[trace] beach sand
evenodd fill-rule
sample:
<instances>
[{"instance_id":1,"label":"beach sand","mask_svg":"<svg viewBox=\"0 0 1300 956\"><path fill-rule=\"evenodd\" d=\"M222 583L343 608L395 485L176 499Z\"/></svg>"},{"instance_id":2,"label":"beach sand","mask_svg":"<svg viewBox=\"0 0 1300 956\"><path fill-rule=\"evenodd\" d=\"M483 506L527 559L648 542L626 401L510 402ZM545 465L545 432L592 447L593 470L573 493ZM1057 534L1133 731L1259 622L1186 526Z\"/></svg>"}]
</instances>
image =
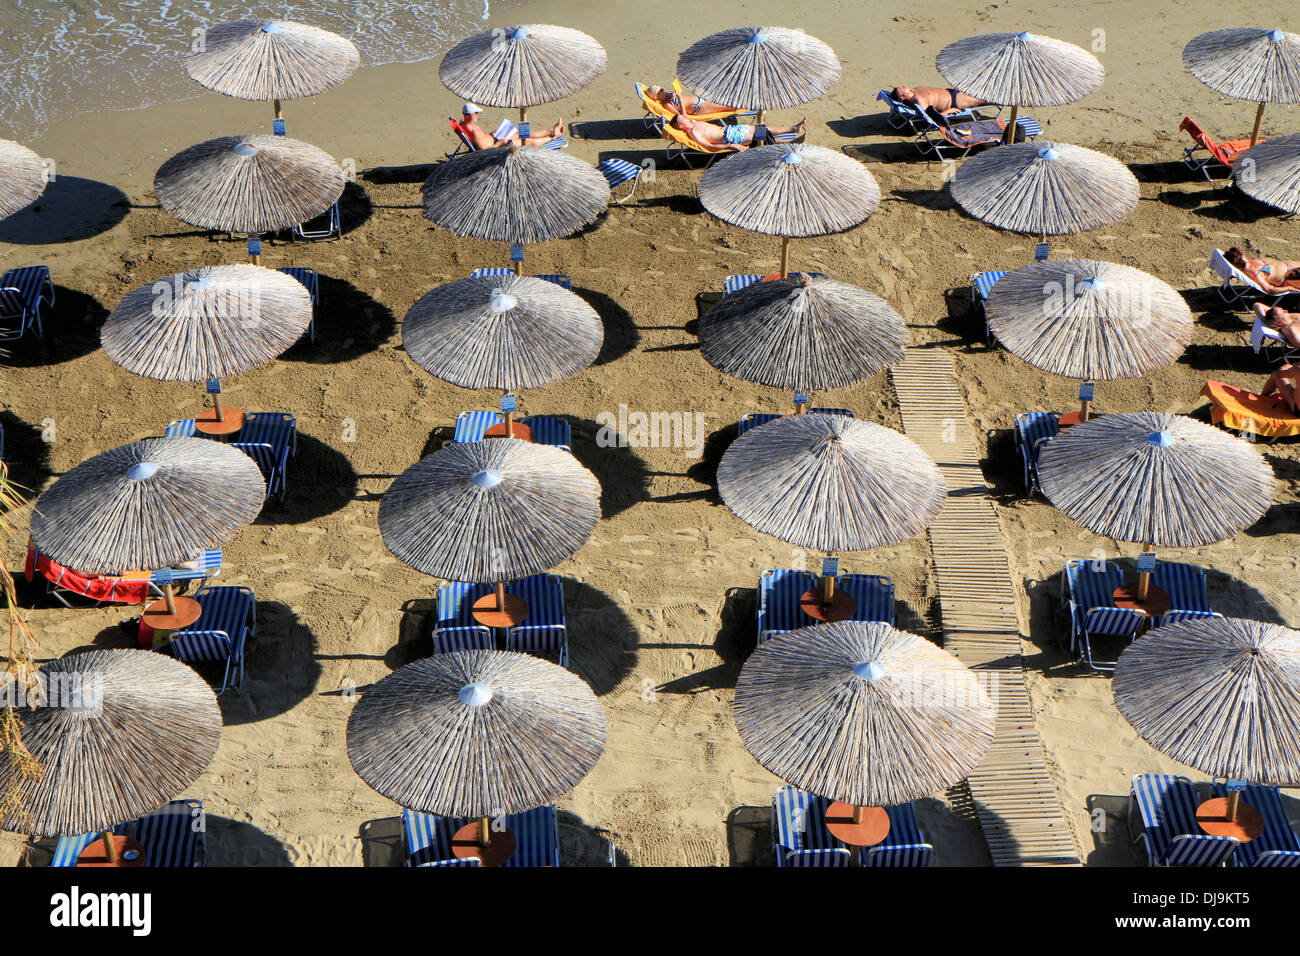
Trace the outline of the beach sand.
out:
<instances>
[{"instance_id":1,"label":"beach sand","mask_svg":"<svg viewBox=\"0 0 1300 956\"><path fill-rule=\"evenodd\" d=\"M1017 411L1073 407L1077 383L1043 374L983 341L980 321L967 314L970 274L1030 261L1034 242L968 220L944 191L944 165L923 161L877 110L875 90L902 82L940 84L932 62L942 45L973 33L1029 29L1087 46L1105 30L1104 91L1070 107L1030 111L1051 137L1104 151L1132 165L1143 195L1133 216L1108 230L1053 240L1053 258L1090 257L1137 266L1186 291L1197 319L1193 345L1176 365L1135 382L1098 383L1097 409L1196 412L1206 377L1257 388L1269 367L1249 350L1245 313L1222 309L1205 263L1213 247L1250 246L1281 258L1300 258L1300 227L1184 170L1178 122L1189 114L1226 139L1248 134L1253 107L1217 96L1181 70L1180 47L1197 32L1235 24L1233 11L1184 2L1074 4L1068 8L939 1L907 14L850 2L713 4L539 1L524 6L527 20L578 26L599 38L611 55L607 74L577 97L530 111L536 124L567 118L573 155L594 163L610 155L659 163L632 200L577 237L528 248L529 271L566 273L607 324L597 364L569 381L523 394L526 412L566 414L574 424L574 452L601 480L603 518L590 544L563 565L572 667L592 684L610 716L609 748L592 775L560 802L562 863L600 864L609 838L624 865L771 865L767 811L777 781L742 747L731 717L732 685L754 639L754 584L762 568L817 561L743 525L718 500L712 472L742 413L786 408L790 395L723 377L698 355L694 325L729 273L774 271L780 242L720 224L694 198L700 172L662 163L664 143L643 131L631 81L668 83L677 52L710 31L754 21L798 26L832 44L845 68L832 94L807 106L811 142L842 150L868 164L886 199L868 223L844 235L795 242L790 261L879 293L907 320L911 347L952 351L1018 577L1030 689L1054 778L1088 864L1140 864L1117 825L1132 773L1168 769L1204 779L1143 744L1113 707L1109 681L1068 664L1057 577L1065 558L1138 552L1087 533L1040 500L1019 499L1009 429ZM346 758L345 725L356 693L428 649L434 581L404 566L385 550L376 525L380 498L392 479L447 438L458 411L494 405L497 395L459 390L424 373L400 351L400 319L418 296L479 266L507 264L502 245L454 239L419 214L419 182L454 144L444 121L460 103L437 82L437 52L429 63L369 68L317 100L285 104L289 133L352 163L360 175L345 195L341 241L266 244L264 265L312 265L322 276L316 336L270 366L224 382L230 405L295 413L301 436L285 505L274 503L227 548L219 584L248 584L259 598L257 638L248 653L245 690L222 697L226 726L217 760L186 793L205 802L210 864L393 865L400 862L398 808L360 782ZM89 455L147 436L201 408L202 387L142 380L114 366L98 348L98 325L129 289L185 268L244 259L240 242L214 242L156 208L152 171L175 151L214 135L269 130L270 106L209 96L138 112L92 114L58 124L28 143L57 162L59 179L37 211L0 223L0 264L48 263L60 288L44 344L24 339L0 365L5 449L15 480L38 490ZM1195 561L1209 569L1211 605L1225 614L1296 624L1300 453L1287 442L1261 447L1279 476L1277 502L1264 520L1232 541L1166 559ZM888 574L897 586L899 627L940 637L926 538L903 545L842 558L846 571ZM127 646L123 607L66 609L20 581L26 613L47 657L94 646ZM941 865L988 865L989 855L961 791L920 801L919 819ZM707 442L690 433L664 447L598 448L596 417L620 408L703 415ZM815 404L850 407L858 417L902 427L886 374L851 389L815 395ZM1264 133L1293 132L1296 108L1270 107ZM25 841L0 833L0 864L18 862ZM26 515L15 515L19 534L5 559L20 568ZM1289 7L1267 0L1255 18L1280 20ZM795 122L802 110L769 116L772 123Z\"/></svg>"}]
</instances>

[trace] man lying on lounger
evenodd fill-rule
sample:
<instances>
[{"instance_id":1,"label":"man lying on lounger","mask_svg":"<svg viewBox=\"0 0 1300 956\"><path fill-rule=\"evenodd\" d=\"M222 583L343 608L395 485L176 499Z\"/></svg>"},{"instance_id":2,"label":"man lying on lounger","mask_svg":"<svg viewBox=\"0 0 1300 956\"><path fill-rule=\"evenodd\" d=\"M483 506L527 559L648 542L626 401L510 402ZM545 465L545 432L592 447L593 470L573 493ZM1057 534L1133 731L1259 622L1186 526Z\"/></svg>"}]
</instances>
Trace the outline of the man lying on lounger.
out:
<instances>
[{"instance_id":1,"label":"man lying on lounger","mask_svg":"<svg viewBox=\"0 0 1300 956\"><path fill-rule=\"evenodd\" d=\"M806 116L793 126L766 126L766 140L758 143L754 142L756 126L743 124L721 125L710 122L690 119L680 114L670 119L670 125L685 132L700 144L707 146L717 146L728 145L742 147L776 142L785 143L803 143L806 138Z\"/></svg>"},{"instance_id":2,"label":"man lying on lounger","mask_svg":"<svg viewBox=\"0 0 1300 956\"><path fill-rule=\"evenodd\" d=\"M477 124L477 115L481 112L481 108L471 103L465 103L462 108L463 117L460 125L466 136L476 149L489 149L507 142L522 143L517 131L512 132L507 139L498 140L490 133ZM564 123L561 119L549 129L531 134L522 145L535 146L542 146L559 138L564 134Z\"/></svg>"},{"instance_id":3,"label":"man lying on lounger","mask_svg":"<svg viewBox=\"0 0 1300 956\"><path fill-rule=\"evenodd\" d=\"M1262 289L1272 294L1280 294L1300 290L1300 261L1288 261L1265 258L1247 258L1238 247L1232 247L1224 253L1225 260L1255 281Z\"/></svg>"},{"instance_id":4,"label":"man lying on lounger","mask_svg":"<svg viewBox=\"0 0 1300 956\"><path fill-rule=\"evenodd\" d=\"M891 91L891 95L895 100L915 107L923 111L929 106L946 115L977 107L996 105L964 93L954 88L947 88L898 86Z\"/></svg>"},{"instance_id":5,"label":"man lying on lounger","mask_svg":"<svg viewBox=\"0 0 1300 956\"><path fill-rule=\"evenodd\" d=\"M1264 387L1259 394L1264 397L1275 393L1285 400L1293 412L1300 413L1300 400L1297 396L1297 386L1300 386L1300 365L1292 364L1287 364L1282 366L1273 373L1266 382Z\"/></svg>"},{"instance_id":6,"label":"man lying on lounger","mask_svg":"<svg viewBox=\"0 0 1300 956\"><path fill-rule=\"evenodd\" d=\"M1278 332L1285 341L1292 346L1300 348L1300 329L1296 326L1300 321L1300 313L1289 312L1279 306L1268 307L1262 303L1255 303L1253 307L1254 312L1264 325Z\"/></svg>"},{"instance_id":7,"label":"man lying on lounger","mask_svg":"<svg viewBox=\"0 0 1300 956\"><path fill-rule=\"evenodd\" d=\"M691 94L668 91L656 85L645 87L645 92L663 106L681 115L728 113L740 112L736 108L710 101L702 100Z\"/></svg>"}]
</instances>

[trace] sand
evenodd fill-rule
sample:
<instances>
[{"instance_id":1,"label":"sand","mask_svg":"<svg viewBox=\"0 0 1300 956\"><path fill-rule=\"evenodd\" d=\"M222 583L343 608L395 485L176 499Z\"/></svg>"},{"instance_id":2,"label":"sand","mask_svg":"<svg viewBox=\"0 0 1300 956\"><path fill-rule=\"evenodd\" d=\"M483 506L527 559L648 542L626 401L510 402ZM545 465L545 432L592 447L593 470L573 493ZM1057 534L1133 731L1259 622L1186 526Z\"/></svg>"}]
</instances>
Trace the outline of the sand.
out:
<instances>
[{"instance_id":1,"label":"sand","mask_svg":"<svg viewBox=\"0 0 1300 956\"><path fill-rule=\"evenodd\" d=\"M1136 266L1186 290L1198 321L1193 345L1178 364L1137 382L1099 384L1099 409L1195 411L1206 377L1258 387L1268 366L1249 351L1245 314L1220 307L1205 263L1214 246L1250 245L1282 258L1300 258L1300 228L1185 171L1178 124L1188 113L1227 139L1247 132L1253 108L1218 97L1182 71L1179 50L1195 32L1234 24L1232 11L1179 2L1081 4L1063 8L939 1L909 14L828 0L790 10L767 0L743 4L528 3L528 19L578 26L600 38L611 55L606 76L576 97L532 112L535 122L570 121L571 154L593 162L611 155L658 161L655 178L581 236L528 249L529 270L566 273L606 322L606 344L595 366L571 380L523 395L525 411L570 416L576 455L601 479L603 519L591 543L563 566L573 668L594 686L610 716L610 746L592 775L560 804L562 863L599 864L611 839L623 865L771 865L766 818L776 780L746 754L729 713L734 680L754 641L754 585L761 569L815 559L745 526L718 501L712 472L742 413L785 408L789 395L722 377L698 356L694 324L730 272L772 271L780 243L725 226L704 213L694 195L700 172L662 164L663 143L644 132L630 83L669 81L676 52L707 32L748 21L795 24L832 43L845 66L842 83L808 108L811 141L859 157L879 180L886 201L865 225L844 235L795 243L791 261L879 293L908 321L911 347L953 351L1015 570L1027 581L1022 603L1031 691L1054 777L1089 864L1138 864L1114 817L1133 772L1185 769L1140 742L1112 705L1109 681L1068 664L1056 576L1066 557L1137 553L1083 531L1044 502L1020 499L1008 430L1019 410L1070 408L1076 387L986 345L966 299L971 272L1029 262L1033 242L966 219L943 190L944 166L923 160L876 112L875 90L899 82L938 83L932 58L944 44L971 33L1028 28L1087 46L1106 30L1104 91L1073 107L1032 111L1050 136L1104 151L1132 165L1143 197L1127 221L1096 233L1053 241L1053 257L1089 256ZM248 584L259 598L258 636L248 655L245 690L222 697L226 728L217 760L188 792L207 807L209 863L254 865L393 865L399 861L397 807L362 784L347 761L344 728L355 695L402 663L428 653L433 581L403 566L382 547L375 516L389 481L448 437L456 413L497 400L435 381L400 351L400 319L419 295L478 266L506 264L502 246L456 239L429 226L418 211L419 181L453 144L444 121L459 104L436 80L436 56L430 63L364 69L336 92L285 107L290 133L353 163L360 176L346 193L341 241L267 244L266 265L313 265L323 276L316 344L300 344L274 365L226 381L230 404L295 413L302 437L287 496L228 547L220 584ZM151 435L200 408L201 388L144 381L112 365L98 348L98 325L129 289L187 267L242 260L241 244L213 242L156 208L151 173L174 151L217 134L269 130L270 106L207 97L133 113L90 114L52 127L30 145L57 160L60 180L40 209L0 224L0 263L48 263L60 290L44 344L24 339L0 367L6 451L15 479L37 490L92 453ZM1233 540L1193 554L1166 555L1208 567L1212 605L1223 613L1295 624L1300 462L1294 442L1263 447L1279 478L1277 503L1263 522ZM898 589L898 625L938 638L937 601L924 537L897 547L843 557L846 570L891 575ZM48 657L87 647L127 646L121 607L67 609L23 583L24 610ZM597 448L596 419L619 408L703 415L708 441L696 447ZM988 865L980 832L958 792L919 801L919 819L941 865ZM901 427L887 375L815 399L893 427ZM1270 107L1264 132L1292 132L1295 108ZM0 834L0 863L18 861L24 841ZM5 558L20 567L26 516L16 515L19 534ZM1260 21L1287 8L1272 0L1259 9Z\"/></svg>"}]
</instances>

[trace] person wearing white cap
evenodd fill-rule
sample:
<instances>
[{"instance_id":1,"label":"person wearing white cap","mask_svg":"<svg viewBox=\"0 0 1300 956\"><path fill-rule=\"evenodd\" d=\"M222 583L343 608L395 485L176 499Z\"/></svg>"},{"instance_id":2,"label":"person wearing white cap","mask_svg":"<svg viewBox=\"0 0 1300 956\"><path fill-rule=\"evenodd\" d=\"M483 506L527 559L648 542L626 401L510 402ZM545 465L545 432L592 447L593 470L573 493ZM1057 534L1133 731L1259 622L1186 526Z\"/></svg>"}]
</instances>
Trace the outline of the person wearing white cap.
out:
<instances>
[{"instance_id":1,"label":"person wearing white cap","mask_svg":"<svg viewBox=\"0 0 1300 956\"><path fill-rule=\"evenodd\" d=\"M478 124L478 115L483 110L473 103L465 102L462 108L463 117L460 125L466 137L473 145L475 149L489 149L510 142L521 143L517 130L512 127L509 136L503 139L498 139ZM533 133L521 145L542 146L564 135L564 123L562 119L548 129Z\"/></svg>"}]
</instances>

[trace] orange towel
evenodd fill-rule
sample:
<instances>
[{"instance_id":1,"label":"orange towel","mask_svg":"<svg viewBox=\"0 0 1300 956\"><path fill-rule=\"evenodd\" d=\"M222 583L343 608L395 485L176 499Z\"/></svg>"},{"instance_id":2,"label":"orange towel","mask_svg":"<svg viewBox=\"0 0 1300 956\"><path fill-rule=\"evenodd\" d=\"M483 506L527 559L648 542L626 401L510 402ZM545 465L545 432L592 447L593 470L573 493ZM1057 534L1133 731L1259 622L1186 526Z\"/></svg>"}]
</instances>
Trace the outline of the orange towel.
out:
<instances>
[{"instance_id":1,"label":"orange towel","mask_svg":"<svg viewBox=\"0 0 1300 956\"><path fill-rule=\"evenodd\" d=\"M1211 401L1213 422L1238 430L1247 430L1266 437L1286 437L1300 435L1300 416L1293 412L1284 400L1278 396L1261 396L1218 381L1208 380L1200 393Z\"/></svg>"}]
</instances>

